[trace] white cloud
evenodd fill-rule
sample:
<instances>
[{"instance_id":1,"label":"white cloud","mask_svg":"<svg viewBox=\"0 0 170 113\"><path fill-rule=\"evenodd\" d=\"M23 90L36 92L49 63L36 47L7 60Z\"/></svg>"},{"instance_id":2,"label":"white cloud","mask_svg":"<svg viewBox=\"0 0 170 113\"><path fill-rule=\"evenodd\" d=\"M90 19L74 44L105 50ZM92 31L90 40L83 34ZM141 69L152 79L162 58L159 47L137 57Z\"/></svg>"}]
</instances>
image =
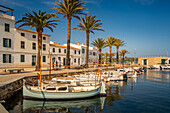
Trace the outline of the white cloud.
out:
<instances>
[{"instance_id":1,"label":"white cloud","mask_svg":"<svg viewBox=\"0 0 170 113\"><path fill-rule=\"evenodd\" d=\"M6 6L9 7L15 7L15 6L24 8L29 9L31 8L27 6L29 5L27 5L23 4L22 0L14 0L16 1L12 0L1 0L1 3Z\"/></svg>"},{"instance_id":2,"label":"white cloud","mask_svg":"<svg viewBox=\"0 0 170 113\"><path fill-rule=\"evenodd\" d=\"M58 5L54 2L56 0L51 0L53 1L43 1L42 3L50 6L54 5Z\"/></svg>"},{"instance_id":3,"label":"white cloud","mask_svg":"<svg viewBox=\"0 0 170 113\"><path fill-rule=\"evenodd\" d=\"M103 0L84 0L84 2L91 4L99 5Z\"/></svg>"},{"instance_id":4,"label":"white cloud","mask_svg":"<svg viewBox=\"0 0 170 113\"><path fill-rule=\"evenodd\" d=\"M133 1L138 2L142 5L150 5L154 3L154 0L135 0Z\"/></svg>"}]
</instances>

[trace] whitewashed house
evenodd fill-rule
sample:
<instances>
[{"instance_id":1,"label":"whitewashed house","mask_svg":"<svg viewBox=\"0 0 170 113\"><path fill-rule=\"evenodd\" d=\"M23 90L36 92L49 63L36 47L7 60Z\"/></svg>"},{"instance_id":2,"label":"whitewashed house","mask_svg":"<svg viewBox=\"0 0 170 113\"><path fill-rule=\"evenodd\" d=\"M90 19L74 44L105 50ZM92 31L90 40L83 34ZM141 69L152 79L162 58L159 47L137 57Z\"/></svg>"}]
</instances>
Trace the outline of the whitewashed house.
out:
<instances>
[{"instance_id":1,"label":"whitewashed house","mask_svg":"<svg viewBox=\"0 0 170 113\"><path fill-rule=\"evenodd\" d=\"M79 41L77 44L71 43L70 46L70 57L71 65L83 65L85 64L86 54L86 45L83 44L83 42L80 46ZM66 52L67 44L61 45L59 44L61 43L58 43L50 41L50 48L52 51L52 60L54 64L58 64L59 61L61 61L61 65L65 65L66 63ZM96 62L98 61L98 55L99 53L97 49L93 47L89 47L89 63Z\"/></svg>"}]
</instances>

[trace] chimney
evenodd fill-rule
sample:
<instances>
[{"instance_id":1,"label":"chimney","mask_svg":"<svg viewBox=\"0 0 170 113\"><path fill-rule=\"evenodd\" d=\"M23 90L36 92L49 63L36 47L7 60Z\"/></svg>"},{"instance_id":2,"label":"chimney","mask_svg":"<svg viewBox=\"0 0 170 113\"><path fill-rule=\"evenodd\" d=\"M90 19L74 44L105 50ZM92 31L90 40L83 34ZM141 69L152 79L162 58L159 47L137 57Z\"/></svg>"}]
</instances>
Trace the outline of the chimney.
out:
<instances>
[{"instance_id":1,"label":"chimney","mask_svg":"<svg viewBox=\"0 0 170 113\"><path fill-rule=\"evenodd\" d=\"M79 41L77 39L77 45L79 45Z\"/></svg>"}]
</instances>

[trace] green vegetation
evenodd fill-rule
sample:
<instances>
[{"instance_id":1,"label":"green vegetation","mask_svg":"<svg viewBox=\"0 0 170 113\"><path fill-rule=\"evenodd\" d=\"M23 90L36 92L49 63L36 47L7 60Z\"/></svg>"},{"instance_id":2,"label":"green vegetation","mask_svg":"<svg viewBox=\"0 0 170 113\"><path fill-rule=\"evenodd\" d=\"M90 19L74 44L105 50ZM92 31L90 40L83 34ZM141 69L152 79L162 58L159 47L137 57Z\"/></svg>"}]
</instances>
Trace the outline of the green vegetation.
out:
<instances>
[{"instance_id":1,"label":"green vegetation","mask_svg":"<svg viewBox=\"0 0 170 113\"><path fill-rule=\"evenodd\" d=\"M58 20L49 20L52 18L59 18L54 14L46 14L46 12L41 12L41 11L40 9L38 13L33 11L33 14L29 13L25 13L22 18L22 19L17 21L16 24L18 23L22 23L18 28L25 26L34 27L35 27L38 34L38 50L37 63L36 70L39 70L40 68L40 51L42 48L42 35L44 28L48 28L49 29L53 32L53 28L52 27L56 28L57 23L55 23L60 21Z\"/></svg>"},{"instance_id":2,"label":"green vegetation","mask_svg":"<svg viewBox=\"0 0 170 113\"><path fill-rule=\"evenodd\" d=\"M89 54L89 34L92 33L94 34L94 30L100 31L104 31L105 30L98 28L103 26L101 26L102 24L103 23L98 23L102 20L98 20L94 19L97 17L95 16L91 16L93 15L88 16L90 15L85 15L84 19L82 16L81 19L82 22L79 22L79 25L75 28L73 29L76 29L80 31L86 31L86 40L87 38L86 44L87 48L86 49L86 65L85 63L86 67L87 68L88 68L88 64Z\"/></svg>"},{"instance_id":3,"label":"green vegetation","mask_svg":"<svg viewBox=\"0 0 170 113\"><path fill-rule=\"evenodd\" d=\"M56 10L59 11L55 13L58 14L64 15L63 16L63 20L66 16L67 18L67 47L66 62L66 68L71 68L69 67L70 65L70 47L71 31L71 21L72 17L73 17L80 20L79 14L80 15L85 15L85 12L89 12L85 10L87 10L87 8L82 8L86 5L83 5L86 3L81 0L63 0L63 2L61 2L61 0L58 1L60 2L56 2L55 0L55 3L59 6L57 7L51 8Z\"/></svg>"}]
</instances>

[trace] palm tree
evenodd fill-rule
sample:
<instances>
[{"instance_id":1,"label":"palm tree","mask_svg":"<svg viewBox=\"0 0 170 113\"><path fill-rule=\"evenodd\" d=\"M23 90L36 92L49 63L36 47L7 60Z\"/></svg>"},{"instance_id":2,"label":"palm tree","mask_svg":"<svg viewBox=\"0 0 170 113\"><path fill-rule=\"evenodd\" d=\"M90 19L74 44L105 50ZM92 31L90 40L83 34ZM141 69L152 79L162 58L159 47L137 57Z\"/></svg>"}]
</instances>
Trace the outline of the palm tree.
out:
<instances>
[{"instance_id":1,"label":"palm tree","mask_svg":"<svg viewBox=\"0 0 170 113\"><path fill-rule=\"evenodd\" d=\"M115 39L114 46L116 46L117 50L117 54L116 58L117 60L117 64L119 61L119 48L120 46L124 46L126 43L123 41L119 39Z\"/></svg>"},{"instance_id":2,"label":"palm tree","mask_svg":"<svg viewBox=\"0 0 170 113\"><path fill-rule=\"evenodd\" d=\"M105 52L106 62L107 64L108 62L108 58L106 58L110 55L109 54L108 52Z\"/></svg>"},{"instance_id":3,"label":"palm tree","mask_svg":"<svg viewBox=\"0 0 170 113\"><path fill-rule=\"evenodd\" d=\"M72 17L76 18L80 20L80 18L81 17L77 16L83 14L84 15L87 9L85 8L83 8L85 2L84 2L81 0L63 0L63 2L61 2L61 0L58 1L60 2L56 2L55 0L55 3L59 6L57 7L51 8L56 10L59 11L54 14L59 14L63 15L63 20L66 16L67 18L67 47L66 62L66 68L69 68L70 64L70 47L71 31L71 21Z\"/></svg>"},{"instance_id":4,"label":"palm tree","mask_svg":"<svg viewBox=\"0 0 170 113\"><path fill-rule=\"evenodd\" d=\"M112 52L111 54L112 50L112 46L114 45L115 39L114 37L108 37L108 40L106 41L106 45L109 46L110 52L110 63L112 63L111 60L112 54L111 56Z\"/></svg>"},{"instance_id":5,"label":"palm tree","mask_svg":"<svg viewBox=\"0 0 170 113\"><path fill-rule=\"evenodd\" d=\"M99 65L101 62L101 52L103 48L107 47L105 41L105 39L99 38L98 39L92 42L91 44L96 47L98 48L99 54Z\"/></svg>"},{"instance_id":6,"label":"palm tree","mask_svg":"<svg viewBox=\"0 0 170 113\"><path fill-rule=\"evenodd\" d=\"M124 57L122 59L122 64L124 65L125 54L129 54L131 52L129 52L125 49L124 49L120 51L120 56Z\"/></svg>"},{"instance_id":7,"label":"palm tree","mask_svg":"<svg viewBox=\"0 0 170 113\"><path fill-rule=\"evenodd\" d=\"M115 57L116 53L111 53L111 58L113 59L112 62L114 61L114 55Z\"/></svg>"},{"instance_id":8,"label":"palm tree","mask_svg":"<svg viewBox=\"0 0 170 113\"><path fill-rule=\"evenodd\" d=\"M23 23L17 28L19 28L24 26L35 27L38 34L38 48L37 63L36 70L39 70L40 68L40 51L42 48L42 35L44 28L48 28L49 29L53 32L53 28L52 27L56 28L57 23L55 23L60 21L58 20L51 20L51 18L59 18L54 14L46 14L46 12L41 12L41 11L40 9L38 13L37 13L33 11L33 14L29 13L25 13L22 18L22 19L17 21L16 24L18 23L22 23L21 22Z\"/></svg>"},{"instance_id":9,"label":"palm tree","mask_svg":"<svg viewBox=\"0 0 170 113\"><path fill-rule=\"evenodd\" d=\"M105 53L101 53L101 54L102 59L100 60L104 61Z\"/></svg>"},{"instance_id":10,"label":"palm tree","mask_svg":"<svg viewBox=\"0 0 170 113\"><path fill-rule=\"evenodd\" d=\"M93 15L88 16L90 15L85 15L84 19L82 16L81 19L82 22L79 22L79 25L75 28L73 29L76 29L80 31L86 31L86 40L87 38L86 43L86 47L87 45L86 52L86 68L88 68L88 64L89 54L89 34L92 33L94 34L94 30L100 31L104 31L105 30L98 28L103 26L100 26L103 24L98 22L102 21L100 20L96 20L95 17L97 16L91 16Z\"/></svg>"}]
</instances>

